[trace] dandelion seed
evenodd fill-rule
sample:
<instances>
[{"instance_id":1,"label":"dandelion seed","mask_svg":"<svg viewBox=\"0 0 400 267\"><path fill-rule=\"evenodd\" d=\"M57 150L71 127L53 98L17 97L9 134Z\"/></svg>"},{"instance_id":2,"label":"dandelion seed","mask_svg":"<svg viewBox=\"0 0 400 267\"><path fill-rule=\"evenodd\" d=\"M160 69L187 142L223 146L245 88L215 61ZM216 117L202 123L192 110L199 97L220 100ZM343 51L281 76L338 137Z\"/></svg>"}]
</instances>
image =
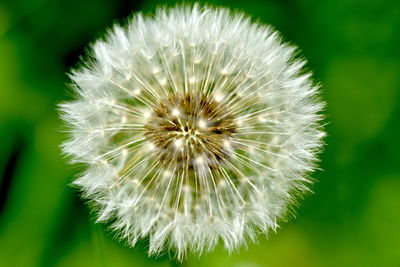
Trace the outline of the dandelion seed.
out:
<instances>
[{"instance_id":1,"label":"dandelion seed","mask_svg":"<svg viewBox=\"0 0 400 267\"><path fill-rule=\"evenodd\" d=\"M105 39L96 42L92 47L93 57L79 69L72 71L71 78L78 96L75 101L61 104L62 117L70 126L71 138L63 144L63 151L75 161L85 163L88 167L75 181L86 197L98 204L98 221L112 220L114 229L133 246L140 238L149 237L149 254L159 254L165 249L174 250L178 259L183 259L189 250L200 253L214 248L220 239L230 252L261 231L265 233L275 229L298 195L308 190L308 173L313 170L323 134L320 125L320 112L323 106L316 97L318 88L302 70L304 61L293 58L294 48L281 42L278 34L269 27L251 22L245 15L233 13L226 9L194 6L159 9L153 17L134 16L127 27L115 26Z\"/></svg>"}]
</instances>

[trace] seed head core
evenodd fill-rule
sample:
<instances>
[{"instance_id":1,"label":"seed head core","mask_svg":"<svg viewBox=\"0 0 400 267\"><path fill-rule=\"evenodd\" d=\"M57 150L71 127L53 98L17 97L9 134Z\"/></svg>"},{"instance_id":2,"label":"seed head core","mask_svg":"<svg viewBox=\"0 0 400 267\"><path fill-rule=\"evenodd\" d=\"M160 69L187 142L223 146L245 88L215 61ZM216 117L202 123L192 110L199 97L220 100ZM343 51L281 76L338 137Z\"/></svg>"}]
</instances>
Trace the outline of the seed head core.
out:
<instances>
[{"instance_id":1,"label":"seed head core","mask_svg":"<svg viewBox=\"0 0 400 267\"><path fill-rule=\"evenodd\" d=\"M159 151L161 155L159 159L169 162L175 162L178 166L192 168L196 164L202 164L206 163L210 167L228 158L228 149L224 144L229 143L230 136L236 131L236 127L233 116L230 115L228 107L223 103L218 103L213 96L204 94L197 95L189 92L190 93L171 95L169 98L163 99L155 106L145 126L146 131L145 136Z\"/></svg>"}]
</instances>

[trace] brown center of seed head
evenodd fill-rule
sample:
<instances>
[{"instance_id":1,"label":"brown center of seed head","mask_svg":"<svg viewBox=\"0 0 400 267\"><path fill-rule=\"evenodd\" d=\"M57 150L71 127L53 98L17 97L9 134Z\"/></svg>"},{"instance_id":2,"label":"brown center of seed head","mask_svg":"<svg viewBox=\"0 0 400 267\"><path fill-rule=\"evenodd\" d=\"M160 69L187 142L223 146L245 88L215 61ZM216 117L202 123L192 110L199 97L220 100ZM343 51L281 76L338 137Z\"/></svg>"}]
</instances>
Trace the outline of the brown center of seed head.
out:
<instances>
[{"instance_id":1,"label":"brown center of seed head","mask_svg":"<svg viewBox=\"0 0 400 267\"><path fill-rule=\"evenodd\" d=\"M173 95L166 99L161 100L154 108L152 113L145 127L146 131L145 135L149 142L154 145L160 155L160 160L173 163L178 168L187 168L191 169L198 165L202 166L206 165L210 168L215 168L218 163L227 159L229 151L231 148L230 136L236 132L236 128L233 117L224 103L219 103L211 96L200 94L187 93Z\"/></svg>"}]
</instances>

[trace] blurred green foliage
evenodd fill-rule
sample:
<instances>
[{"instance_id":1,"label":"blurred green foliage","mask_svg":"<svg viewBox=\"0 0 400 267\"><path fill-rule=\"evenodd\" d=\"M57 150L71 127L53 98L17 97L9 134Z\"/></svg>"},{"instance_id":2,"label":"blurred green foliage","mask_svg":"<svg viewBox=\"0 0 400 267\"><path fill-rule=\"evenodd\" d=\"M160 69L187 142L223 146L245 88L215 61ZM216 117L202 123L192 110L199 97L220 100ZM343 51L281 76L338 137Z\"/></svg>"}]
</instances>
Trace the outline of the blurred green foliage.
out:
<instances>
[{"instance_id":1,"label":"blurred green foliage","mask_svg":"<svg viewBox=\"0 0 400 267\"><path fill-rule=\"evenodd\" d=\"M261 236L258 244L252 244L229 256L222 248L199 258L191 256L184 266L216 266L250 267L275 266L400 266L400 122L400 2L396 0L331 0L327 1L303 0L215 0L207 3L227 6L244 11L260 21L274 25L282 33L286 40L298 45L309 62L308 67L314 71L316 80L323 85L322 95L327 104L327 144L320 165L322 170L315 173L314 177L318 180L313 187L314 194L305 198L298 210L298 217L282 225L282 229L266 238ZM122 22L131 11L151 12L159 4L173 5L175 1L159 1L53 0L2 0L0 4L0 162L0 266L178 266L165 255L157 259L146 257L146 239L135 248L131 249L116 241L104 225L94 224L94 217L76 192L68 185L81 167L67 165L60 153L59 145L65 138L56 109L56 104L71 98L66 85L69 81L65 73L77 63L86 45L100 36L116 21Z\"/></svg>"}]
</instances>

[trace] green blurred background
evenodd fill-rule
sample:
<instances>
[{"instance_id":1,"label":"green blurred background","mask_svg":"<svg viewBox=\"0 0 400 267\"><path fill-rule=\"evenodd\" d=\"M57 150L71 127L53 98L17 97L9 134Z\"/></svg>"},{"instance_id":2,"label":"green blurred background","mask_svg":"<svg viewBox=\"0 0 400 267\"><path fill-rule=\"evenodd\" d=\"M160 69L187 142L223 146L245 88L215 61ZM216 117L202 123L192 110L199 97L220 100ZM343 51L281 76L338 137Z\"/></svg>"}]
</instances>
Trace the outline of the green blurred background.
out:
<instances>
[{"instance_id":1,"label":"green blurred background","mask_svg":"<svg viewBox=\"0 0 400 267\"><path fill-rule=\"evenodd\" d=\"M260 21L274 25L285 36L285 40L297 44L309 62L308 67L314 71L316 79L323 84L322 95L327 104L327 144L321 156L321 171L317 171L314 176L318 181L312 187L315 194L306 197L299 208L297 218L283 224L281 229L267 238L260 236L258 244L252 244L231 255L220 249L199 258L191 256L183 266L208 266L251 267L274 266L400 266L400 9L399 0L332 0L326 1L302 0L221 0L208 3L227 6L244 11ZM113 239L113 234L103 225L94 224L94 216L76 192L68 185L80 168L68 165L60 154L59 144L65 139L55 105L61 101L71 99L66 72L77 63L87 44L99 37L115 22L121 22L133 11L151 12L160 3L174 4L174 1L71 0L67 1L41 0L1 0L0 5L0 236L0 266L179 266L166 255L158 258L147 258L145 240L132 250Z\"/></svg>"}]
</instances>

